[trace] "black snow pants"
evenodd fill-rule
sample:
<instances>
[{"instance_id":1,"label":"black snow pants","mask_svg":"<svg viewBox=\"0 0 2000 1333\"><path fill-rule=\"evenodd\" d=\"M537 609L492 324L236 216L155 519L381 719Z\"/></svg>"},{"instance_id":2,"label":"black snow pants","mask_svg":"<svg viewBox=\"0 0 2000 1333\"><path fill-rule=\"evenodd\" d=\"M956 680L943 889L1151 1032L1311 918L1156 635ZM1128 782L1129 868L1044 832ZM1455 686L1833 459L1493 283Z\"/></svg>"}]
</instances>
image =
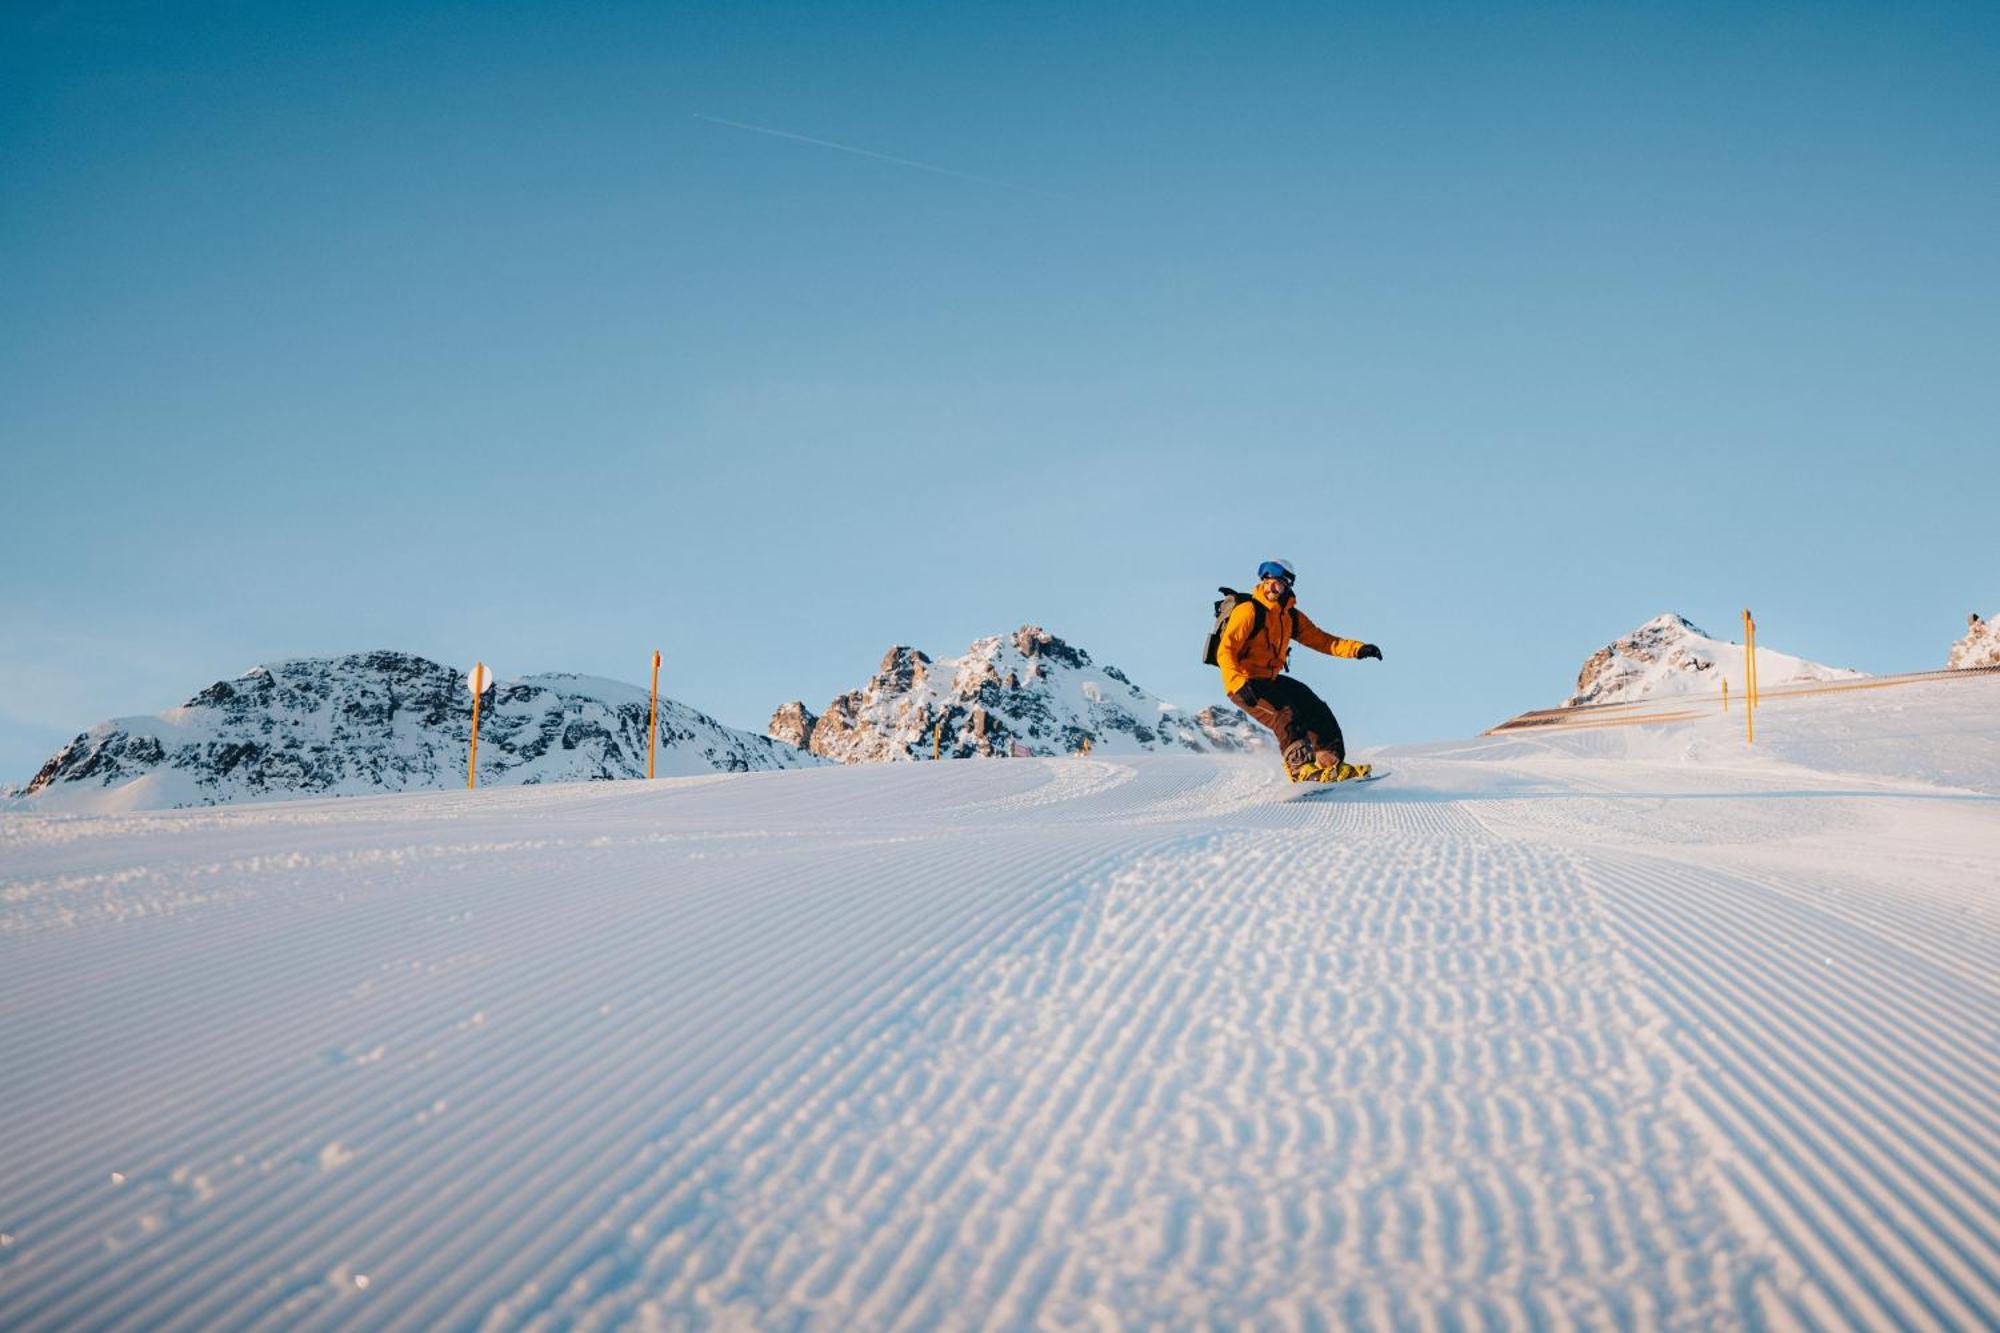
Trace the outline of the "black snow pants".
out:
<instances>
[{"instance_id":1,"label":"black snow pants","mask_svg":"<svg viewBox=\"0 0 2000 1333\"><path fill-rule=\"evenodd\" d=\"M1230 698L1255 720L1275 733L1288 772L1294 774L1309 761L1331 768L1345 760L1344 740L1338 722L1328 706L1303 683L1288 676L1251 680Z\"/></svg>"}]
</instances>

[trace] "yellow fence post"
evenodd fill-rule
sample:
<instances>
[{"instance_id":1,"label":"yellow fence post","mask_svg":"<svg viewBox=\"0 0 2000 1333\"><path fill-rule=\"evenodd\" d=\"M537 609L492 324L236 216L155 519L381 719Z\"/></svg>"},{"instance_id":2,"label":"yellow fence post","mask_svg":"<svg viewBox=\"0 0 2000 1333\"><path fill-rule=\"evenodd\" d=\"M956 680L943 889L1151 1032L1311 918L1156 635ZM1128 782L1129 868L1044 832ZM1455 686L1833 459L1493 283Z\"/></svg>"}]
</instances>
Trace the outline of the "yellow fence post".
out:
<instances>
[{"instance_id":1,"label":"yellow fence post","mask_svg":"<svg viewBox=\"0 0 2000 1333\"><path fill-rule=\"evenodd\" d=\"M662 656L660 650L656 649L652 657L652 671L651 694L649 709L649 742L647 776L650 781L655 775L655 759L657 736L657 714L658 682Z\"/></svg>"},{"instance_id":2,"label":"yellow fence post","mask_svg":"<svg viewBox=\"0 0 2000 1333\"><path fill-rule=\"evenodd\" d=\"M1743 612L1745 643L1745 665L1746 683L1745 692L1746 744L1754 744L1754 713L1757 701L1755 645L1755 624L1750 610L1746 607Z\"/></svg>"},{"instance_id":3,"label":"yellow fence post","mask_svg":"<svg viewBox=\"0 0 2000 1333\"><path fill-rule=\"evenodd\" d=\"M1729 710L1729 689L1726 675L1722 682L1722 709L1726 714Z\"/></svg>"},{"instance_id":4,"label":"yellow fence post","mask_svg":"<svg viewBox=\"0 0 2000 1333\"><path fill-rule=\"evenodd\" d=\"M468 685L473 696L470 750L468 764L468 790L473 789L476 785L477 746L481 697L491 682L491 673L481 662L476 664L468 679Z\"/></svg>"}]
</instances>

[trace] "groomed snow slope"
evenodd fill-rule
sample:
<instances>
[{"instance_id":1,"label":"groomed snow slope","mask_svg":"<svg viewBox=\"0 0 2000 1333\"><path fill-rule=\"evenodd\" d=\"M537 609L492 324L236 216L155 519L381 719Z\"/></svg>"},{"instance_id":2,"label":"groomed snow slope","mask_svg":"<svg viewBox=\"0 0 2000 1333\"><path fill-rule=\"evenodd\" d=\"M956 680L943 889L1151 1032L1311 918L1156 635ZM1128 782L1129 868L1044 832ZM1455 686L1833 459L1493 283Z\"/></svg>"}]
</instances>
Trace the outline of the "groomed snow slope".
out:
<instances>
[{"instance_id":1,"label":"groomed snow slope","mask_svg":"<svg viewBox=\"0 0 2000 1333\"><path fill-rule=\"evenodd\" d=\"M1296 800L1269 759L1187 756L907 764L95 817L0 816L0 1327L49 1328L726 1326L885 1327L1417 1326L1991 1327L2000 1296L2000 680L1980 679L1769 705L1747 753L1734 716L1670 728L1494 738L1391 752L1391 781Z\"/></svg>"}]
</instances>

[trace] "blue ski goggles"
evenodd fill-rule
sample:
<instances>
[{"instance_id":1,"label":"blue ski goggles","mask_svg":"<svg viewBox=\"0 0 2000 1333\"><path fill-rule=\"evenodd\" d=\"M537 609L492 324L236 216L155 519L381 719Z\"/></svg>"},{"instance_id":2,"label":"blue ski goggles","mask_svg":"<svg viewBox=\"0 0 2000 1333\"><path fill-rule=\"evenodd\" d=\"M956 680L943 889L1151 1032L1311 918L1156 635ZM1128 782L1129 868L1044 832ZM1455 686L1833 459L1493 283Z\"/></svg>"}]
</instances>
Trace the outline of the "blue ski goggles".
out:
<instances>
[{"instance_id":1,"label":"blue ski goggles","mask_svg":"<svg viewBox=\"0 0 2000 1333\"><path fill-rule=\"evenodd\" d=\"M1260 565L1257 572L1259 580L1275 578L1285 582L1288 586L1294 582L1294 576L1278 563L1267 561Z\"/></svg>"}]
</instances>

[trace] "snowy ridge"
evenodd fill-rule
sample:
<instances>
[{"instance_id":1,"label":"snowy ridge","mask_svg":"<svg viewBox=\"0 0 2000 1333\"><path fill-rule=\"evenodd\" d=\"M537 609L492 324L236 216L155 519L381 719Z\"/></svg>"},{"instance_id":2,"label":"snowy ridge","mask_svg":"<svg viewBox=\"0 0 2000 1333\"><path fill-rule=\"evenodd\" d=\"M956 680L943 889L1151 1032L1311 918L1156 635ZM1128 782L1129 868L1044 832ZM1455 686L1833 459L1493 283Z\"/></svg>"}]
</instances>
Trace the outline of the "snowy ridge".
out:
<instances>
[{"instance_id":1,"label":"snowy ridge","mask_svg":"<svg viewBox=\"0 0 2000 1333\"><path fill-rule=\"evenodd\" d=\"M818 716L796 700L776 710L767 733L824 757L851 763L930 757L937 729L942 727L940 754L950 757L1070 754L1089 742L1093 753L1126 754L1154 751L1243 752L1263 746L1265 734L1236 709L1211 707L1189 715L1142 690L1115 666L1095 664L1088 653L1031 624L1012 635L977 639L962 658L935 660L908 645L892 647L867 685L839 696Z\"/></svg>"},{"instance_id":2,"label":"snowy ridge","mask_svg":"<svg viewBox=\"0 0 2000 1333\"><path fill-rule=\"evenodd\" d=\"M1961 670L2000 666L2000 625L1984 620L1976 613L1969 615L1967 633L1952 646L1947 659L1947 670Z\"/></svg>"},{"instance_id":3,"label":"snowy ridge","mask_svg":"<svg viewBox=\"0 0 2000 1333\"><path fill-rule=\"evenodd\" d=\"M157 716L115 719L87 730L50 758L26 789L28 803L47 810L132 810L319 795L348 796L463 786L471 727L469 694L460 671L414 655L383 651L326 659L302 659L259 665L233 681L216 682L184 705ZM504 785L640 777L646 772L648 693L616 681L558 673L499 681L482 705L478 775L483 784ZM664 775L795 767L816 761L790 748L724 725L682 704L661 698L657 771Z\"/></svg>"},{"instance_id":4,"label":"snowy ridge","mask_svg":"<svg viewBox=\"0 0 2000 1333\"><path fill-rule=\"evenodd\" d=\"M1575 690L1562 704L1563 708L1719 691L1725 678L1739 692L1745 687L1743 646L1711 638L1681 615L1665 612L1593 654L1582 666ZM1795 681L1858 679L1865 673L1819 664L1760 646L1756 650L1760 689Z\"/></svg>"},{"instance_id":5,"label":"snowy ridge","mask_svg":"<svg viewBox=\"0 0 2000 1333\"><path fill-rule=\"evenodd\" d=\"M1726 717L1635 731L1497 737L1389 751L1397 779L1326 800L1295 801L1268 759L1207 755L847 766L646 783L546 786L123 816L0 818L0 1112L10 1136L0 1217L0 1327L496 1327L1985 1327L2000 1304L2000 918L1997 914L2000 678L1771 704L1756 751Z\"/></svg>"}]
</instances>

